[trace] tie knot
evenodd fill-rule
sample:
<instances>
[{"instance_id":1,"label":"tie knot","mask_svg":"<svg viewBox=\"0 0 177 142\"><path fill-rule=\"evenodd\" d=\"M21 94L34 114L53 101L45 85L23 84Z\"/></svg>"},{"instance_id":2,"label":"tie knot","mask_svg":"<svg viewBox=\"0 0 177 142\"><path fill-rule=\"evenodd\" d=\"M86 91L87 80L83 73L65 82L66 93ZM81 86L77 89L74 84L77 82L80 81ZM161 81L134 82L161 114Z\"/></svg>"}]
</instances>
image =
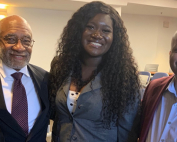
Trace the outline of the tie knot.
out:
<instances>
[{"instance_id":1,"label":"tie knot","mask_svg":"<svg viewBox=\"0 0 177 142\"><path fill-rule=\"evenodd\" d=\"M21 80L21 78L23 74L24 73L18 72L11 74L12 77L17 80Z\"/></svg>"}]
</instances>

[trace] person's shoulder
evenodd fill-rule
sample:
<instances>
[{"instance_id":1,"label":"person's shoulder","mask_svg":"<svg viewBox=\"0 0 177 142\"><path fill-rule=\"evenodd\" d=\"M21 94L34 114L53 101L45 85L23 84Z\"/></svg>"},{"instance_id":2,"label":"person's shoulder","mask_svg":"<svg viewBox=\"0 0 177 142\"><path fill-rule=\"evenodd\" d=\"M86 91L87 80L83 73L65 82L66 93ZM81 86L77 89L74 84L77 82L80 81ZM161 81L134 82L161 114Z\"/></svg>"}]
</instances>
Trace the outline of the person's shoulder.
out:
<instances>
[{"instance_id":1,"label":"person's shoulder","mask_svg":"<svg viewBox=\"0 0 177 142\"><path fill-rule=\"evenodd\" d=\"M169 77L164 77L157 79L155 79L151 81L150 82L146 88L145 93L146 94L151 94L152 96L155 90L156 94L158 91L164 91L165 88L166 90L166 88L169 84L173 78L175 76L167 76ZM147 95L143 95L145 96Z\"/></svg>"},{"instance_id":2,"label":"person's shoulder","mask_svg":"<svg viewBox=\"0 0 177 142\"><path fill-rule=\"evenodd\" d=\"M29 64L28 67L34 72L39 73L43 75L48 75L49 74L48 71L47 71L40 67L32 64Z\"/></svg>"},{"instance_id":3,"label":"person's shoulder","mask_svg":"<svg viewBox=\"0 0 177 142\"><path fill-rule=\"evenodd\" d=\"M150 80L149 86L156 86L162 84L160 85L164 85L168 83L172 80L173 76L167 76L169 77L164 77L152 80L151 82Z\"/></svg>"}]
</instances>

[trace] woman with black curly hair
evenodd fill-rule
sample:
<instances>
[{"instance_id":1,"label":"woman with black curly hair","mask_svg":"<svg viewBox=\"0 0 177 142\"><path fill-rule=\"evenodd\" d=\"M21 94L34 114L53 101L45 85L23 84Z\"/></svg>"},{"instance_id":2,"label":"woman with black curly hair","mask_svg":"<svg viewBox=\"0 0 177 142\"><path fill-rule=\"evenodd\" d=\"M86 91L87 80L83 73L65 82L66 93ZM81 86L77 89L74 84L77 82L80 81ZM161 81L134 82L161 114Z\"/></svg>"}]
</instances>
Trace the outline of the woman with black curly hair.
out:
<instances>
[{"instance_id":1,"label":"woman with black curly hair","mask_svg":"<svg viewBox=\"0 0 177 142\"><path fill-rule=\"evenodd\" d=\"M56 54L51 64L50 92L51 106L52 110L56 109L55 119L53 129L53 142L67 142L71 141L84 142L136 142L137 140L139 128L139 113L140 99L139 94L140 84L137 72L137 66L132 55L132 51L129 46L128 35L121 19L117 11L107 4L98 1L86 4L73 14L72 18L68 22L61 36L61 37Z\"/></svg>"}]
</instances>

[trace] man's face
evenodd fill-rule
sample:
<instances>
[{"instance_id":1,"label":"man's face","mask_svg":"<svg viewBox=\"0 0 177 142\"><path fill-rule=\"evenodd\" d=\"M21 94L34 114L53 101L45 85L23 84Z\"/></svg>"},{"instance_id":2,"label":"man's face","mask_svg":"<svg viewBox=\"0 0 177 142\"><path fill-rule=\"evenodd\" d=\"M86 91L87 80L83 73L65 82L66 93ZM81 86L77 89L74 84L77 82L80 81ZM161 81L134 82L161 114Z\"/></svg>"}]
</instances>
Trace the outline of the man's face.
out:
<instances>
[{"instance_id":1,"label":"man's face","mask_svg":"<svg viewBox=\"0 0 177 142\"><path fill-rule=\"evenodd\" d=\"M2 59L3 63L7 65L7 66L16 70L19 70L29 63L32 51L32 35L31 31L29 27L24 21L20 20L17 18L18 19L9 20L9 21L7 20L1 24L0 44L0 58Z\"/></svg>"},{"instance_id":2,"label":"man's face","mask_svg":"<svg viewBox=\"0 0 177 142\"><path fill-rule=\"evenodd\" d=\"M170 65L171 69L174 73L176 76L177 74L177 34L173 37L171 45L170 58Z\"/></svg>"}]
</instances>

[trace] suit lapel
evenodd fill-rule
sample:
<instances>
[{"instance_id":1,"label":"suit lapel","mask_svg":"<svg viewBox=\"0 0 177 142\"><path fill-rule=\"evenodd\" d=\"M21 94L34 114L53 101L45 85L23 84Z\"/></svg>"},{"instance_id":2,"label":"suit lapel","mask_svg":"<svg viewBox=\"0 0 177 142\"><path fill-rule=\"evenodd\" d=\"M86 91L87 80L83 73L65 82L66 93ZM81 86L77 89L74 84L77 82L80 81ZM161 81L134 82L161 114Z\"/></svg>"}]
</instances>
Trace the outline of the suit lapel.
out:
<instances>
[{"instance_id":1,"label":"suit lapel","mask_svg":"<svg viewBox=\"0 0 177 142\"><path fill-rule=\"evenodd\" d=\"M12 129L21 135L25 137L25 134L21 128L16 121L7 110L6 107L3 93L1 81L0 79L0 119L5 123L6 123L7 126L11 129Z\"/></svg>"},{"instance_id":2,"label":"suit lapel","mask_svg":"<svg viewBox=\"0 0 177 142\"><path fill-rule=\"evenodd\" d=\"M63 87L60 88L63 88L64 94L65 92L66 98L68 96L68 92L70 88L71 78L70 76L64 84Z\"/></svg>"},{"instance_id":3,"label":"suit lapel","mask_svg":"<svg viewBox=\"0 0 177 142\"><path fill-rule=\"evenodd\" d=\"M42 88L40 88L43 77L41 77L41 75L37 72L36 71L32 66L28 65L27 67L30 74L30 78L31 77L36 89L36 91L38 91Z\"/></svg>"},{"instance_id":4,"label":"suit lapel","mask_svg":"<svg viewBox=\"0 0 177 142\"><path fill-rule=\"evenodd\" d=\"M91 92L89 91L101 88L101 81L100 77L101 73L98 73L98 74L93 81L88 83L81 91L81 94L83 94L87 92ZM63 88L64 94L65 92L66 98L68 96L68 92L70 88L71 78L70 76L67 81L64 83L63 87L60 88Z\"/></svg>"},{"instance_id":5,"label":"suit lapel","mask_svg":"<svg viewBox=\"0 0 177 142\"><path fill-rule=\"evenodd\" d=\"M36 92L40 100L41 104L41 112L39 116L38 116L34 125L28 137L28 140L32 138L41 128L42 124L43 126L44 120L47 120L44 118L47 118L47 112L49 108L48 98L44 97L47 96L44 94L48 94L48 89L47 91L43 91L43 87L47 87L47 84L44 84L43 81L44 77L40 74L40 72L35 69L35 68L30 65L28 65L28 69L33 82L36 90Z\"/></svg>"},{"instance_id":6,"label":"suit lapel","mask_svg":"<svg viewBox=\"0 0 177 142\"><path fill-rule=\"evenodd\" d=\"M40 99L41 103L42 110L44 110L46 106L47 105L43 102L46 102L42 99L44 99L44 97L42 97L41 90L42 82L44 77L39 74L34 68L29 65L28 66L28 70L30 74L30 78L31 77L34 84L34 86L36 90L36 92Z\"/></svg>"},{"instance_id":7,"label":"suit lapel","mask_svg":"<svg viewBox=\"0 0 177 142\"><path fill-rule=\"evenodd\" d=\"M82 91L81 89L81 94L83 94L87 92L91 92L90 91L98 89L102 87L101 84L101 78L100 77L101 73L98 73L98 74L93 81L89 82L83 89Z\"/></svg>"}]
</instances>

